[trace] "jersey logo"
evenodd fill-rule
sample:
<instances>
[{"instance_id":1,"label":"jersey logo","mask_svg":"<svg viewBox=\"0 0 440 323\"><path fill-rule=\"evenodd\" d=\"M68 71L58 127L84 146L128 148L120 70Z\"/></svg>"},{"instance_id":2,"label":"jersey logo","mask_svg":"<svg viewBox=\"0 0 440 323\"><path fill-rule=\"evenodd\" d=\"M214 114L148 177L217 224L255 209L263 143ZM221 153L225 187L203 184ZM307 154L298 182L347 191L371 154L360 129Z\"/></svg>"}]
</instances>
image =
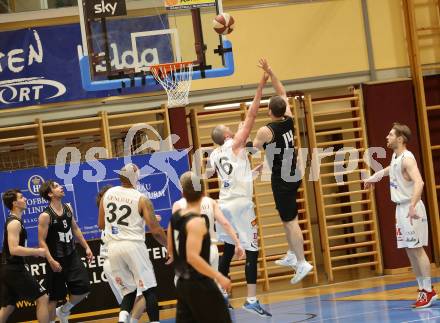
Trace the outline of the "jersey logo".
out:
<instances>
[{"instance_id":1,"label":"jersey logo","mask_svg":"<svg viewBox=\"0 0 440 323\"><path fill-rule=\"evenodd\" d=\"M58 232L59 236L59 241L67 243L70 243L72 240L73 236L70 228L68 232Z\"/></svg>"},{"instance_id":2,"label":"jersey logo","mask_svg":"<svg viewBox=\"0 0 440 323\"><path fill-rule=\"evenodd\" d=\"M65 228L69 227L68 226L67 222L65 219L62 221L64 228Z\"/></svg>"}]
</instances>

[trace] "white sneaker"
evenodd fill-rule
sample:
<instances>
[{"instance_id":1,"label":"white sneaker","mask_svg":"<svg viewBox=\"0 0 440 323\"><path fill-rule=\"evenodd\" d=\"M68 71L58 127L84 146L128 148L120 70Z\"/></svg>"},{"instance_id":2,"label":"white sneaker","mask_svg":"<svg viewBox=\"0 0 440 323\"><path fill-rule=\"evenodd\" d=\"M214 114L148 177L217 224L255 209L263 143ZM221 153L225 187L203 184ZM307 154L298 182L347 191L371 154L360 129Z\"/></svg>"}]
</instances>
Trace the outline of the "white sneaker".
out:
<instances>
[{"instance_id":1,"label":"white sneaker","mask_svg":"<svg viewBox=\"0 0 440 323\"><path fill-rule=\"evenodd\" d=\"M68 318L70 314L70 312L67 312L67 313L62 310L62 306L56 308L56 316L59 318L60 322L61 323L69 323Z\"/></svg>"},{"instance_id":2,"label":"white sneaker","mask_svg":"<svg viewBox=\"0 0 440 323\"><path fill-rule=\"evenodd\" d=\"M275 261L275 264L281 266L291 267L295 267L297 264L297 259L295 254L288 251L284 257L280 259Z\"/></svg>"},{"instance_id":3,"label":"white sneaker","mask_svg":"<svg viewBox=\"0 0 440 323\"><path fill-rule=\"evenodd\" d=\"M291 284L295 284L301 281L313 268L313 266L306 261L305 261L298 263L294 277L291 280Z\"/></svg>"}]
</instances>

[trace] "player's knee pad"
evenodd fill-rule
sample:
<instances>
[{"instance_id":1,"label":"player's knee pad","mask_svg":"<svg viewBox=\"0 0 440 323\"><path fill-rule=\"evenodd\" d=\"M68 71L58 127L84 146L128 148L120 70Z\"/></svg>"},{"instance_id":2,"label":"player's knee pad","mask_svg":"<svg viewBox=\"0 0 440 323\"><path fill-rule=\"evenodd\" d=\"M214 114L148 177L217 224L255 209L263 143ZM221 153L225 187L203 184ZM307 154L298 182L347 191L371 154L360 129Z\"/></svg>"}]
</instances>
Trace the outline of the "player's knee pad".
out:
<instances>
[{"instance_id":1,"label":"player's knee pad","mask_svg":"<svg viewBox=\"0 0 440 323\"><path fill-rule=\"evenodd\" d=\"M156 287L153 287L143 291L143 295L145 299L146 303L146 310L149 317L150 321L159 321L159 309L157 296L156 291Z\"/></svg>"},{"instance_id":2,"label":"player's knee pad","mask_svg":"<svg viewBox=\"0 0 440 323\"><path fill-rule=\"evenodd\" d=\"M130 313L134 305L134 304L136 297L137 292L135 289L135 291L124 296L121 302L120 309L121 311L125 311L129 313Z\"/></svg>"},{"instance_id":3,"label":"player's knee pad","mask_svg":"<svg viewBox=\"0 0 440 323\"><path fill-rule=\"evenodd\" d=\"M256 284L257 278L257 269L258 255L258 251L252 251L246 250L246 263L245 270L246 282L249 284Z\"/></svg>"}]
</instances>

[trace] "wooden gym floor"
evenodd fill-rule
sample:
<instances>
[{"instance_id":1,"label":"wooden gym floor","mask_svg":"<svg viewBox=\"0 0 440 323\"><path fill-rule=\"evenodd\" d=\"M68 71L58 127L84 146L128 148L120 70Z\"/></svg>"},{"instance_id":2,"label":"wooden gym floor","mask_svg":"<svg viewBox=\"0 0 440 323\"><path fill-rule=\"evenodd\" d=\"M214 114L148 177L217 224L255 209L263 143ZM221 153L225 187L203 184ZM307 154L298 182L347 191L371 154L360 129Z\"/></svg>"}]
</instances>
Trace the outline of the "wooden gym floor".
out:
<instances>
[{"instance_id":1,"label":"wooden gym floor","mask_svg":"<svg viewBox=\"0 0 440 323\"><path fill-rule=\"evenodd\" d=\"M263 322L283 323L302 322L354 322L358 323L367 322L440 322L440 301L428 309L414 310L409 307L417 296L417 286L413 274L409 273L359 279L347 282L301 288L292 286L289 290L259 294L259 299L274 316L270 319L265 319L253 314L246 312L240 308L245 299L237 298L230 301L235 309L231 313L234 322L252 323ZM174 323L174 309L161 310L161 323ZM440 276L440 269L434 268L433 273L433 284L439 288ZM87 322L106 323L115 322L115 318L106 318L108 319L92 320ZM148 318L144 315L141 322L148 322ZM87 321L83 318L76 321ZM283 288L289 288L289 284Z\"/></svg>"}]
</instances>

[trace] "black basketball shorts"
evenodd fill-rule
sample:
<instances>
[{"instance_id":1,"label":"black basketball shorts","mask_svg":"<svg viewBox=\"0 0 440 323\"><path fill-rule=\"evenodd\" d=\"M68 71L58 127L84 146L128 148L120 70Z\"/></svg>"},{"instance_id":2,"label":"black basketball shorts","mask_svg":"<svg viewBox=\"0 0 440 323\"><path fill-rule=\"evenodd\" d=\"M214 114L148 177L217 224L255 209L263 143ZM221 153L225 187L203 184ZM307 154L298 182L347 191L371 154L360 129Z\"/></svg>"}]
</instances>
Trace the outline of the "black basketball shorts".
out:
<instances>
[{"instance_id":1,"label":"black basketball shorts","mask_svg":"<svg viewBox=\"0 0 440 323\"><path fill-rule=\"evenodd\" d=\"M298 209L296 200L297 196L297 192L300 185L301 185L301 181L298 182L288 183L285 182L281 179L272 178L271 185L276 208L277 209L281 219L284 222L289 222L293 220L297 217L298 213Z\"/></svg>"},{"instance_id":2,"label":"black basketball shorts","mask_svg":"<svg viewBox=\"0 0 440 323\"><path fill-rule=\"evenodd\" d=\"M176 289L177 295L176 323L228 323L232 322L229 311L224 298L215 282L211 278L195 279L191 279L187 280L179 278Z\"/></svg>"},{"instance_id":3,"label":"black basketball shorts","mask_svg":"<svg viewBox=\"0 0 440 323\"><path fill-rule=\"evenodd\" d=\"M20 300L34 301L36 300L46 293L44 289L30 273L24 265L1 265L1 295L0 306L5 307L9 305L15 306L16 302Z\"/></svg>"},{"instance_id":4,"label":"black basketball shorts","mask_svg":"<svg viewBox=\"0 0 440 323\"><path fill-rule=\"evenodd\" d=\"M47 268L46 285L50 301L60 300L64 300L68 293L75 295L80 295L88 293L90 290L90 283L87 270L85 267L76 251L75 251L70 255L62 258L56 259L62 267L62 272L53 272L49 264L47 264Z\"/></svg>"}]
</instances>

